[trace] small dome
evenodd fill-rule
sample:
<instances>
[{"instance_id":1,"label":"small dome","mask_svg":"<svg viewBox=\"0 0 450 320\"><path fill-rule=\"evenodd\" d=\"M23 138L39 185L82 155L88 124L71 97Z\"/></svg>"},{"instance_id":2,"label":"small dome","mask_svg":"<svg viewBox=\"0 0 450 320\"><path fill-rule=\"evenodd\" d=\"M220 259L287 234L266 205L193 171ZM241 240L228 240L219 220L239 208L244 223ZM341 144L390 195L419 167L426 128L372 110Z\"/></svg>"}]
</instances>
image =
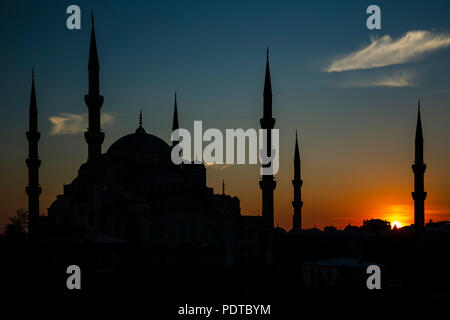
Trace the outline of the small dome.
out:
<instances>
[{"instance_id":1,"label":"small dome","mask_svg":"<svg viewBox=\"0 0 450 320\"><path fill-rule=\"evenodd\" d=\"M166 170L161 170L154 172L147 177L143 178L143 180L147 182L158 183L166 184L173 183L177 183L179 184L184 183L184 179L178 174L174 172Z\"/></svg>"},{"instance_id":2,"label":"small dome","mask_svg":"<svg viewBox=\"0 0 450 320\"><path fill-rule=\"evenodd\" d=\"M136 133L129 134L119 139L112 144L108 149L107 154L113 156L117 155L144 154L159 154L170 155L170 147L166 142L159 138L151 134L145 133L145 130L136 130Z\"/></svg>"}]
</instances>

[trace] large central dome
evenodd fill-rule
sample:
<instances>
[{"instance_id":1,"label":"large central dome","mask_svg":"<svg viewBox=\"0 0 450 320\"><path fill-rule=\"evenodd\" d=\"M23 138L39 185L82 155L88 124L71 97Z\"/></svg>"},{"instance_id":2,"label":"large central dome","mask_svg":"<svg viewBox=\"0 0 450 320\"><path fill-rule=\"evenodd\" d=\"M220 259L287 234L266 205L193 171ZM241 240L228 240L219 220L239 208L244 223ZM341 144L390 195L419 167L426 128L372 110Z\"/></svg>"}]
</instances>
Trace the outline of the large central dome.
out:
<instances>
[{"instance_id":1,"label":"large central dome","mask_svg":"<svg viewBox=\"0 0 450 320\"><path fill-rule=\"evenodd\" d=\"M146 133L142 126L139 126L135 133L129 134L119 139L112 144L107 151L107 154L111 156L136 155L140 154L142 155L155 154L170 155L170 147L166 142L154 135Z\"/></svg>"}]
</instances>

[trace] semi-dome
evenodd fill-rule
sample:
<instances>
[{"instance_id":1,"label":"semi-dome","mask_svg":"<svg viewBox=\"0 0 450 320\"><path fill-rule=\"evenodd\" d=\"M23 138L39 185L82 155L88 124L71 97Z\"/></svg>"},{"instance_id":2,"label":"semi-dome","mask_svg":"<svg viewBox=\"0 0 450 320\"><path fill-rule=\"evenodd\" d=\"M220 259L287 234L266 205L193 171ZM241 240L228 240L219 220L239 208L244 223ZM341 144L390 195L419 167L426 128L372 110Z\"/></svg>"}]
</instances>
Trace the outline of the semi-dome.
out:
<instances>
[{"instance_id":1,"label":"semi-dome","mask_svg":"<svg viewBox=\"0 0 450 320\"><path fill-rule=\"evenodd\" d=\"M159 154L170 155L170 148L168 144L157 136L145 132L145 131L141 125L140 125L136 132L122 137L116 141L111 145L107 151L107 155L115 156L135 154L143 154L141 155L150 154Z\"/></svg>"}]
</instances>

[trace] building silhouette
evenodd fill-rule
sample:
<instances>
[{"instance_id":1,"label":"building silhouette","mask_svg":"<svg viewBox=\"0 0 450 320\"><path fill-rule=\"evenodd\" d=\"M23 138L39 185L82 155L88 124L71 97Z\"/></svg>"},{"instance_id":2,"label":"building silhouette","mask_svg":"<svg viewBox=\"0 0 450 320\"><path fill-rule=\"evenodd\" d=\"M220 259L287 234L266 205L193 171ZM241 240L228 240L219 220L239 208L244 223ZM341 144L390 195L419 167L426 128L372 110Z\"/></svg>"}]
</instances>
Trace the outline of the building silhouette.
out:
<instances>
[{"instance_id":1,"label":"building silhouette","mask_svg":"<svg viewBox=\"0 0 450 320\"><path fill-rule=\"evenodd\" d=\"M88 148L87 162L80 166L77 177L69 184L64 185L64 191L50 206L47 217L39 218L39 197L40 193L38 143L39 139L34 72L32 78L29 112L29 129L26 134L29 144L29 153L26 162L28 169L28 183L26 190L28 197L29 231L31 236L41 229L45 220L46 230L64 230L66 235L73 238L103 236L112 240L144 242L150 246L163 246L175 238L180 243L192 245L208 243L223 253L221 259L234 263L236 256L267 256L265 251L270 251L274 227L274 191L276 184L273 174L263 175L259 184L262 194L262 216L241 215L239 198L226 195L223 181L221 194L215 194L213 189L206 186L206 167L201 163L174 165L170 159L170 154L177 141L173 141L171 146L157 136L147 133L144 128L142 110L140 111L138 127L135 131L115 141L103 154L102 145L105 135L101 128L101 109L104 99L100 92L100 68L93 17L89 50L88 73L88 93L84 96L88 111L88 128L84 135ZM427 195L424 189L424 174L426 167L423 157L423 136L419 100L415 140L415 159L412 169L414 173L414 224L416 232L421 235L424 231L424 201ZM266 142L268 157L272 151L271 131L276 123L272 113L272 91L269 58L269 50L267 50L263 97L263 115L260 121L261 128L267 130ZM294 159L292 231L302 231L302 194L301 163L297 132L296 133ZM176 91L173 108L172 131L179 130L178 104ZM270 162L262 167L270 168Z\"/></svg>"},{"instance_id":2,"label":"building silhouette","mask_svg":"<svg viewBox=\"0 0 450 320\"><path fill-rule=\"evenodd\" d=\"M94 18L92 14L92 19L91 40L90 44L88 68L89 74L89 86L88 93L85 97L85 102L88 108L88 117L89 121L88 126L88 131L84 133L85 139L88 145L88 165L93 171L100 160L101 156L101 146L104 140L104 134L101 130L100 110L103 104L104 99L102 95L100 95L100 86L99 75L100 71L94 25Z\"/></svg>"},{"instance_id":3,"label":"building silhouette","mask_svg":"<svg viewBox=\"0 0 450 320\"><path fill-rule=\"evenodd\" d=\"M302 230L302 224L301 211L303 203L301 196L301 190L303 182L301 178L301 163L299 150L297 136L297 131L296 134L295 148L294 157L294 178L292 181L294 193L294 199L292 205L294 210L293 217L293 224L292 228L298 230Z\"/></svg>"},{"instance_id":4,"label":"building silhouette","mask_svg":"<svg viewBox=\"0 0 450 320\"><path fill-rule=\"evenodd\" d=\"M40 235L53 242L96 242L144 244L150 251L155 262L174 263L183 263L190 259L224 265L235 265L241 261L270 260L271 241L273 228L273 190L275 186L273 175L263 176L260 184L263 194L263 216L242 216L239 199L226 194L224 181L221 194L215 194L213 189L206 185L206 169L203 163L196 163L175 165L171 160L171 152L177 141L171 145L145 130L141 110L137 130L113 142L106 152L102 154L102 145L105 135L101 128L100 117L104 98L100 93L100 68L93 17L89 51L88 74L89 89L84 98L88 109L88 128L84 135L88 148L88 160L80 166L77 176L71 183L64 185L64 190L48 208L48 215L39 218L40 228L46 231ZM30 153L28 161L30 182L27 191L29 195L30 229L35 229L34 225L39 216L38 205L39 197L37 142L39 138L34 85L33 79L30 107L30 128L27 134L30 145ZM264 114L260 125L266 129L272 129L276 119L272 118L271 89L269 63L267 55L264 91ZM177 97L175 92L172 125L172 131L179 128ZM271 135L269 130L267 145L271 148Z\"/></svg>"},{"instance_id":5,"label":"building silhouette","mask_svg":"<svg viewBox=\"0 0 450 320\"><path fill-rule=\"evenodd\" d=\"M260 120L261 128L267 130L266 142L267 154L270 158L272 151L271 130L274 128L275 120L272 116L272 92L269 61L269 49L267 48L266 66L264 87L263 100L263 116ZM273 229L274 223L274 199L273 194L276 187L276 182L274 179L273 175L265 174L267 175L263 175L262 179L259 183L262 191L262 214L265 228L269 229ZM271 166L271 162L262 165L263 167L270 168Z\"/></svg>"},{"instance_id":6,"label":"building silhouette","mask_svg":"<svg viewBox=\"0 0 450 320\"><path fill-rule=\"evenodd\" d=\"M424 190L424 174L426 169L426 165L423 158L423 138L421 118L420 109L420 100L418 103L418 111L416 128L415 141L415 160L412 169L414 173L414 190L412 193L412 197L414 200L414 226L417 234L422 236L424 229L425 214L424 211L424 202L427 194Z\"/></svg>"},{"instance_id":7,"label":"building silhouette","mask_svg":"<svg viewBox=\"0 0 450 320\"><path fill-rule=\"evenodd\" d=\"M40 138L40 132L38 132L38 115L36 98L34 76L34 69L32 72L32 83L29 110L29 130L25 133L28 141L29 147L28 159L27 157L26 162L28 169L28 185L26 188L26 192L28 196L28 223L29 221L28 229L30 236L34 237L38 230L39 208L39 197L41 193L41 188L39 185L39 169L41 162L38 155L38 142Z\"/></svg>"},{"instance_id":8,"label":"building silhouette","mask_svg":"<svg viewBox=\"0 0 450 320\"><path fill-rule=\"evenodd\" d=\"M175 91L174 98L174 110L173 117L172 132L173 132L178 129L179 129L178 115L177 104L177 96ZM177 144L178 136L176 140L175 138L172 142L172 147L173 147Z\"/></svg>"},{"instance_id":9,"label":"building silhouette","mask_svg":"<svg viewBox=\"0 0 450 320\"><path fill-rule=\"evenodd\" d=\"M259 183L262 194L262 216L241 215L240 199L226 194L224 180L219 194L206 185L206 167L198 162L176 165L171 161L171 152L177 141L170 144L145 130L142 110L135 130L113 142L106 152L102 152L104 137L100 122L103 97L100 93L100 66L92 17L88 70L89 90L84 99L88 108L89 126L84 136L88 147L88 158L79 168L77 175L71 183L64 185L63 191L50 206L47 216L39 216L39 169L37 108L34 75L32 79L27 137L29 143L28 166L29 231L33 239L37 233L41 241L30 250L20 245L12 249L0 267L13 266L1 272L13 280L15 289L33 288L39 291L51 288L61 288L61 272L70 263L80 264L93 293L98 288L129 294L140 292L139 288L154 296L146 301L158 305L164 296L166 301L180 301L195 294L209 298L215 293L222 293L223 300L231 296L246 299L250 296L283 301L296 308L299 302L320 297L321 306L326 297L340 298L343 305L349 301L368 301L374 298L365 288L367 260L377 264L382 261L388 268L382 279L405 281L386 281L383 285L384 292L395 286L386 300L390 303L398 294L400 286L407 289L405 301L416 294L406 284L423 272L425 281L414 283L414 289L421 293L430 283L438 294L442 288L448 291L449 281L444 276L450 264L445 254L450 240L449 222L429 223L427 227L438 235L428 238L427 248L433 248L426 260L414 244L409 229L392 233L389 221L376 219L364 220L362 228L349 226L342 230L328 226L323 230L302 228L302 189L301 162L297 132L294 151L292 231L288 232L279 227L274 228L274 190L277 185L273 175L264 175ZM419 103L415 142L415 161L412 167L414 174L415 230L420 234L424 232L424 183L423 138ZM272 95L269 58L267 51L261 128L268 130L266 146L271 151L271 131L275 123L272 113ZM175 92L173 105L172 132L180 128L177 96ZM24 253L19 260L15 255L20 249ZM343 294L352 291L352 300ZM290 288L295 288L297 295L292 295ZM106 278L111 285L104 287Z\"/></svg>"}]
</instances>

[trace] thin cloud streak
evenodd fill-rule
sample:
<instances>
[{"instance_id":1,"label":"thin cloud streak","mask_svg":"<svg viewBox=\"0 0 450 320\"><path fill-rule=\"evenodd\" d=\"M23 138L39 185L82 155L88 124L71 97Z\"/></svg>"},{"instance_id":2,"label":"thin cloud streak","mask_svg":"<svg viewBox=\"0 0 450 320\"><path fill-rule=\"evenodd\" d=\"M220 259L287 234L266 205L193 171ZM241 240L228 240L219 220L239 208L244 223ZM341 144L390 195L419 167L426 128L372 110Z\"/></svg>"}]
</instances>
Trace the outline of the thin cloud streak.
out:
<instances>
[{"instance_id":1,"label":"thin cloud streak","mask_svg":"<svg viewBox=\"0 0 450 320\"><path fill-rule=\"evenodd\" d=\"M374 79L355 81L351 82L347 85L350 87L412 87L416 86L415 81L415 72L411 71L399 71L389 75L385 75L372 78Z\"/></svg>"},{"instance_id":2,"label":"thin cloud streak","mask_svg":"<svg viewBox=\"0 0 450 320\"><path fill-rule=\"evenodd\" d=\"M368 69L405 63L417 60L426 54L448 46L450 45L450 35L444 34L439 34L428 31L409 31L397 40L392 40L391 36L387 35L380 38L371 38L371 44L361 49L351 53L332 62L330 66L324 71L328 72L338 72L352 70Z\"/></svg>"},{"instance_id":3,"label":"thin cloud streak","mask_svg":"<svg viewBox=\"0 0 450 320\"><path fill-rule=\"evenodd\" d=\"M414 86L413 77L413 73L404 72L402 73L395 73L394 75L386 77L381 78L377 81L373 83L373 86L377 86L398 87L412 87Z\"/></svg>"},{"instance_id":4,"label":"thin cloud streak","mask_svg":"<svg viewBox=\"0 0 450 320\"><path fill-rule=\"evenodd\" d=\"M52 135L57 135L78 134L83 132L87 130L88 122L86 113L80 114L65 113L61 113L50 117L49 120L51 122L52 126L50 133ZM108 125L113 123L115 118L112 114L106 113L101 113L101 123L104 125Z\"/></svg>"},{"instance_id":5,"label":"thin cloud streak","mask_svg":"<svg viewBox=\"0 0 450 320\"><path fill-rule=\"evenodd\" d=\"M450 90L437 90L439 91L434 91L434 94L450 94Z\"/></svg>"},{"instance_id":6,"label":"thin cloud streak","mask_svg":"<svg viewBox=\"0 0 450 320\"><path fill-rule=\"evenodd\" d=\"M204 163L205 167L211 167L211 169L223 170L233 165L231 164L218 164L215 162L211 162L213 163Z\"/></svg>"}]
</instances>

